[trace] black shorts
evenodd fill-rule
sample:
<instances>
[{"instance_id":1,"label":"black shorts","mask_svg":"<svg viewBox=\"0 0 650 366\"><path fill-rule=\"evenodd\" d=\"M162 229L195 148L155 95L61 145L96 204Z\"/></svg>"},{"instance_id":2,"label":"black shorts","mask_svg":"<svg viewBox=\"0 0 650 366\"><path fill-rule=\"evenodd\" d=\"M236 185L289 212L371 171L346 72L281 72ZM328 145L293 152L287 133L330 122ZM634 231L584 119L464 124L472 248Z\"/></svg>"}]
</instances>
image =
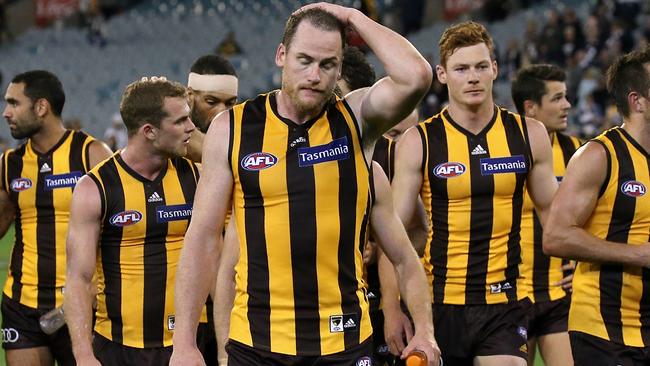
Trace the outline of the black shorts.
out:
<instances>
[{"instance_id":1,"label":"black shorts","mask_svg":"<svg viewBox=\"0 0 650 366\"><path fill-rule=\"evenodd\" d=\"M228 366L249 366L253 365L276 366L310 366L314 365L323 366L372 366L372 337L357 346L345 351L339 353L323 356L295 356L282 354L256 349L230 339L225 348L228 354Z\"/></svg>"},{"instance_id":2,"label":"black shorts","mask_svg":"<svg viewBox=\"0 0 650 366\"><path fill-rule=\"evenodd\" d=\"M149 348L136 348L123 345L112 341L94 332L93 347L95 356L103 366L161 366L168 365L172 352L172 346L167 347Z\"/></svg>"},{"instance_id":3,"label":"black shorts","mask_svg":"<svg viewBox=\"0 0 650 366\"><path fill-rule=\"evenodd\" d=\"M60 330L51 335L47 335L40 329L39 318L50 310L39 310L28 307L14 300L3 294L0 307L2 314L2 345L5 350L25 349L41 347L48 347L55 360L61 365L75 365L69 333L67 327L63 326Z\"/></svg>"},{"instance_id":4,"label":"black shorts","mask_svg":"<svg viewBox=\"0 0 650 366\"><path fill-rule=\"evenodd\" d=\"M530 299L525 299L518 302L507 304L479 305L454 305L436 304L432 305L433 313L435 337L442 352L442 357L447 365L473 365L473 359L477 356L507 355L516 356L527 359L527 313L531 304Z\"/></svg>"},{"instance_id":5,"label":"black shorts","mask_svg":"<svg viewBox=\"0 0 650 366\"><path fill-rule=\"evenodd\" d=\"M399 366L405 363L400 359L391 354L386 343L384 335L384 315L382 309L370 310L370 317L373 330L372 340L373 338L373 365L378 366L390 365L391 366Z\"/></svg>"},{"instance_id":6,"label":"black shorts","mask_svg":"<svg viewBox=\"0 0 650 366\"><path fill-rule=\"evenodd\" d=\"M625 366L650 365L650 347L632 347L619 344L594 336L581 332L571 331L569 333L573 358L576 366Z\"/></svg>"},{"instance_id":7,"label":"black shorts","mask_svg":"<svg viewBox=\"0 0 650 366\"><path fill-rule=\"evenodd\" d=\"M568 315L570 303L570 296L566 296L560 299L552 301L539 302L532 304L528 319L528 337L531 338L557 333L567 332L568 328Z\"/></svg>"}]
</instances>

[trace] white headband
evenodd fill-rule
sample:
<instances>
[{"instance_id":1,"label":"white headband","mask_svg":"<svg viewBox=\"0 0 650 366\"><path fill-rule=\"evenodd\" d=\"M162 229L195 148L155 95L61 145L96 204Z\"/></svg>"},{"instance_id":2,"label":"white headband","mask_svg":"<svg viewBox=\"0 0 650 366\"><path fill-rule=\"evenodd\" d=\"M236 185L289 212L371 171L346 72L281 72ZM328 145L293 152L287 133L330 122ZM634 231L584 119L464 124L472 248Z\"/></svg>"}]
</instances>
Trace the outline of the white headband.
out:
<instances>
[{"instance_id":1,"label":"white headband","mask_svg":"<svg viewBox=\"0 0 650 366\"><path fill-rule=\"evenodd\" d=\"M218 75L203 75L191 72L188 79L188 87L190 87L194 90L201 91L217 92L229 95L237 96L238 88L238 80L236 76L224 74Z\"/></svg>"}]
</instances>

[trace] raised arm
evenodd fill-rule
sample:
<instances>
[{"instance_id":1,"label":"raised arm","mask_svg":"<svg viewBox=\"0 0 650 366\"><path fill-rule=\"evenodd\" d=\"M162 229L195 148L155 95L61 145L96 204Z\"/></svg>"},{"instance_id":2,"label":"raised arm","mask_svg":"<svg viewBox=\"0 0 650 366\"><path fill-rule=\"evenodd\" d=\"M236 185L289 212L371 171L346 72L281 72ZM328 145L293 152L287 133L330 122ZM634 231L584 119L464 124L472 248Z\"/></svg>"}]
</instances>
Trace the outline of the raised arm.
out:
<instances>
[{"instance_id":1,"label":"raised arm","mask_svg":"<svg viewBox=\"0 0 650 366\"><path fill-rule=\"evenodd\" d=\"M405 230L395 212L393 206L389 182L378 163L372 162L376 199L373 206L370 218L370 223L373 235L379 245L394 266L398 276L400 291L404 298L415 325L415 333L402 353L402 357L406 357L408 353L416 349L422 350L427 354L429 361L429 366L438 365L440 352L434 337L431 307L432 302L424 270L415 252L410 243Z\"/></svg>"},{"instance_id":2,"label":"raised arm","mask_svg":"<svg viewBox=\"0 0 650 366\"><path fill-rule=\"evenodd\" d=\"M530 145L533 157L533 163L532 167L529 171L526 182L529 194L535 206L541 222L544 227L552 201L558 186L557 180L553 171L552 148L548 134L543 124L536 120L527 118L526 122L529 135Z\"/></svg>"},{"instance_id":3,"label":"raised arm","mask_svg":"<svg viewBox=\"0 0 650 366\"><path fill-rule=\"evenodd\" d=\"M93 278L96 268L98 241L101 225L101 207L100 194L96 185L89 176L83 176L75 187L72 199L66 247L66 263L67 267L66 288L64 300L65 316L72 342L74 356L79 365L100 365L93 353L92 342L92 308L93 298L97 292L94 287Z\"/></svg>"},{"instance_id":4,"label":"raised arm","mask_svg":"<svg viewBox=\"0 0 650 366\"><path fill-rule=\"evenodd\" d=\"M233 177L228 162L229 134L229 112L225 111L218 116L211 125L206 136L203 152L204 159L202 165L203 172L198 184L194 202L192 219L186 234L177 272L175 295L176 322L173 339L174 349L170 365L182 365L186 366L205 365L196 343L196 335L200 314L212 284L216 277L216 270L218 266L218 254L223 244L222 231L232 192Z\"/></svg>"},{"instance_id":5,"label":"raised arm","mask_svg":"<svg viewBox=\"0 0 650 366\"><path fill-rule=\"evenodd\" d=\"M396 146L395 159L395 173L392 182L392 193L395 210L405 228L411 228L417 226L413 221L414 215L422 208L418 208L419 194L423 179L421 168L423 156L422 142L417 128L411 128L402 136Z\"/></svg>"},{"instance_id":6,"label":"raised arm","mask_svg":"<svg viewBox=\"0 0 650 366\"><path fill-rule=\"evenodd\" d=\"M319 6L335 15L345 24L352 27L356 31L377 57L382 64L387 75L368 90L347 94L346 99L354 111L357 117L362 123L362 131L369 141L374 141L383 133L410 114L428 90L432 80L433 73L430 65L411 43L399 34L369 18L360 11L355 9L326 3L319 3L308 6Z\"/></svg>"},{"instance_id":7,"label":"raised arm","mask_svg":"<svg viewBox=\"0 0 650 366\"><path fill-rule=\"evenodd\" d=\"M543 247L546 254L585 261L605 263L617 263L641 267L650 265L650 245L623 245L601 239L587 232L583 227L595 209L599 196L600 190L606 179L607 173L607 154L604 147L595 142L589 142L577 151L571 159L562 182L551 207L547 225L544 229Z\"/></svg>"}]
</instances>

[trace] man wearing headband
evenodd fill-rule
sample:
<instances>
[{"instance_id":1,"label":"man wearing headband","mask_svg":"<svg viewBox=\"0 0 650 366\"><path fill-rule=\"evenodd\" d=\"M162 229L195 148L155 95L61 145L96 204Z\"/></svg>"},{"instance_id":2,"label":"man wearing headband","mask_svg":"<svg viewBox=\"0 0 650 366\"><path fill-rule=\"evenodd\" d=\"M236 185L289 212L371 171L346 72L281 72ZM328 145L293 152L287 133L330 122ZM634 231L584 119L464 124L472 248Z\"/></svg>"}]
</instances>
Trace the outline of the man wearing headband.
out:
<instances>
[{"instance_id":1,"label":"man wearing headband","mask_svg":"<svg viewBox=\"0 0 650 366\"><path fill-rule=\"evenodd\" d=\"M237 102L238 80L234 67L224 58L217 55L205 55L197 59L191 67L188 79L188 95L191 112L191 118L197 128L193 134L189 145L187 157L195 161L200 161L204 135L207 131L211 121L219 113L231 107Z\"/></svg>"}]
</instances>

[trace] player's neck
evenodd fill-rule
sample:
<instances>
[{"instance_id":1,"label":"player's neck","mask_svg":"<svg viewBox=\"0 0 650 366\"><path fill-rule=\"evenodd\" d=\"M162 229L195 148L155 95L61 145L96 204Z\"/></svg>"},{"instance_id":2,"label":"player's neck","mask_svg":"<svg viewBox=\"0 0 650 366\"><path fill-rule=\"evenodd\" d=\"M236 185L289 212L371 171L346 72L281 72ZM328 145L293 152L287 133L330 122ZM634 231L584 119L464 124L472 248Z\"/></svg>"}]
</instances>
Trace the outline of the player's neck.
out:
<instances>
[{"instance_id":1,"label":"player's neck","mask_svg":"<svg viewBox=\"0 0 650 366\"><path fill-rule=\"evenodd\" d=\"M286 93L281 91L276 94L277 112L280 116L290 120L297 124L301 125L310 120L318 115L321 111L320 109L312 111L306 112L299 111L299 109L294 106L289 95Z\"/></svg>"},{"instance_id":2,"label":"player's neck","mask_svg":"<svg viewBox=\"0 0 650 366\"><path fill-rule=\"evenodd\" d=\"M136 172L143 177L149 180L155 180L166 165L168 158L160 154L156 154L151 148L132 139L128 142L127 147L122 150L120 154L125 163Z\"/></svg>"},{"instance_id":3,"label":"player's neck","mask_svg":"<svg viewBox=\"0 0 650 366\"><path fill-rule=\"evenodd\" d=\"M634 115L629 118L624 120L623 127L628 133L646 152L650 152L650 122L644 120L642 116Z\"/></svg>"},{"instance_id":4,"label":"player's neck","mask_svg":"<svg viewBox=\"0 0 650 366\"><path fill-rule=\"evenodd\" d=\"M455 122L462 127L472 133L476 134L481 132L491 121L494 115L494 105L491 99L490 99L476 107L472 106L468 106L461 103L450 102L448 109L450 115Z\"/></svg>"},{"instance_id":5,"label":"player's neck","mask_svg":"<svg viewBox=\"0 0 650 366\"><path fill-rule=\"evenodd\" d=\"M34 150L40 153L45 153L51 150L62 138L66 131L60 119L55 119L53 120L44 122L39 132L38 132L30 137L31 145Z\"/></svg>"}]
</instances>

